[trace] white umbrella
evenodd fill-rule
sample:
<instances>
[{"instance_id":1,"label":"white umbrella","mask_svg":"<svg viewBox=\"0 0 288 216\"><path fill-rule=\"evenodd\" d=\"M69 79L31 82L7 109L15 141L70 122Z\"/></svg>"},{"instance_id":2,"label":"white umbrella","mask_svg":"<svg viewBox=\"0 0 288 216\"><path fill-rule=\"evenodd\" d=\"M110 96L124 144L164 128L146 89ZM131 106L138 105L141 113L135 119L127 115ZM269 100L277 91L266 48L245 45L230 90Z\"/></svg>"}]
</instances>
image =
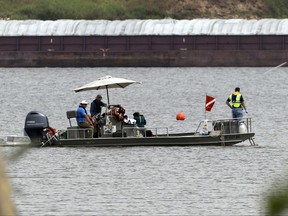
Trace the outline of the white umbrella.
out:
<instances>
[{"instance_id":1,"label":"white umbrella","mask_svg":"<svg viewBox=\"0 0 288 216\"><path fill-rule=\"evenodd\" d=\"M136 83L140 83L135 81L122 78L118 78L107 75L109 76L102 77L96 80L78 88L74 89L75 92L79 92L83 91L94 90L106 89L107 95L108 104L110 104L109 99L108 87L109 88L124 88L131 84Z\"/></svg>"}]
</instances>

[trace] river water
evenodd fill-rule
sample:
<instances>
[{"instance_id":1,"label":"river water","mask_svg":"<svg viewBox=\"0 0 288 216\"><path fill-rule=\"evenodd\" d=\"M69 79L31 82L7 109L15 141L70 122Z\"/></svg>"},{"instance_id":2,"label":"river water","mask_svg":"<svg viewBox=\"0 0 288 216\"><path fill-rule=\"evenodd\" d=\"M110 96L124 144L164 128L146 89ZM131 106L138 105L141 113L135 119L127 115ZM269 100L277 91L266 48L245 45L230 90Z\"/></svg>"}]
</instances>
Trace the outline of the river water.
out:
<instances>
[{"instance_id":1,"label":"river water","mask_svg":"<svg viewBox=\"0 0 288 216\"><path fill-rule=\"evenodd\" d=\"M11 155L20 149L2 146L1 151L5 158L7 174L10 178L13 191L12 197L19 215L62 215L218 215L262 215L264 211L264 199L271 188L286 177L287 145L287 91L288 77L286 68L278 68L269 72L269 68L208 68L4 68L0 68L2 110L0 114L1 136L14 135L23 135L23 128L26 114L34 109L47 115L51 126L61 130L67 126L66 111L76 109L81 100L92 101L98 93L102 94L104 103L108 101L105 90L75 93L73 89L100 77L108 75L127 78L141 82L141 84L133 84L124 89L109 89L110 104L121 104L130 118L136 110L144 114L147 120L147 127L169 126L169 132L179 132L194 131L199 121L205 118L205 94L216 97L216 102L211 112L206 113L207 119L229 118L231 114L225 102L236 86L240 86L249 112L248 116L253 118L253 128L256 134L255 139L258 146L252 146L247 142L231 147L153 147L77 148L40 148L28 149L16 159L9 159ZM186 121L176 121L175 116L180 110L186 114Z\"/></svg>"}]
</instances>

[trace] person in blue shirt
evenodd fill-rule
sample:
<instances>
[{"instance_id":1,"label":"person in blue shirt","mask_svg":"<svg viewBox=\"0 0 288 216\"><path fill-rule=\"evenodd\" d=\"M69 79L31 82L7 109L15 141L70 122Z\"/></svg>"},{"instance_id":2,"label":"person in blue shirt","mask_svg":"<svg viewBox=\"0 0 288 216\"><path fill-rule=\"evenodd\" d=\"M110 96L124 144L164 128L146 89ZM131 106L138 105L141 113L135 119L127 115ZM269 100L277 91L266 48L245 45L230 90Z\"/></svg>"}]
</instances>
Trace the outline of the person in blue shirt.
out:
<instances>
[{"instance_id":1,"label":"person in blue shirt","mask_svg":"<svg viewBox=\"0 0 288 216\"><path fill-rule=\"evenodd\" d=\"M94 117L102 113L101 112L102 107L106 107L107 105L107 104L102 102L102 97L101 95L97 95L95 99L91 104L90 111L91 116Z\"/></svg>"},{"instance_id":2,"label":"person in blue shirt","mask_svg":"<svg viewBox=\"0 0 288 216\"><path fill-rule=\"evenodd\" d=\"M84 128L92 128L93 130L91 131L94 131L94 123L93 120L89 114L87 114L86 107L87 109L88 101L87 103L84 99L83 101L81 101L79 106L77 110L77 114L76 119L78 126ZM93 133L89 136L93 137Z\"/></svg>"}]
</instances>

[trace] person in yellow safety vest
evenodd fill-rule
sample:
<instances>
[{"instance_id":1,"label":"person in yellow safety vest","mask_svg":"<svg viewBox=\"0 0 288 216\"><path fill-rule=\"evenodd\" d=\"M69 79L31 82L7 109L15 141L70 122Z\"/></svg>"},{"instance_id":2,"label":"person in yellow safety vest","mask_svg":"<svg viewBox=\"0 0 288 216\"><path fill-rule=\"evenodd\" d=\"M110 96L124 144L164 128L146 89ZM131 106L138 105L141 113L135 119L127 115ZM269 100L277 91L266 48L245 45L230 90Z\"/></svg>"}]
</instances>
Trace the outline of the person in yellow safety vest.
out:
<instances>
[{"instance_id":1,"label":"person in yellow safety vest","mask_svg":"<svg viewBox=\"0 0 288 216\"><path fill-rule=\"evenodd\" d=\"M236 119L240 121L242 121L243 115L243 108L247 114L248 112L248 111L244 102L244 99L241 93L240 92L240 88L238 87L236 87L234 93L230 95L226 101L226 103L232 110L232 118Z\"/></svg>"}]
</instances>

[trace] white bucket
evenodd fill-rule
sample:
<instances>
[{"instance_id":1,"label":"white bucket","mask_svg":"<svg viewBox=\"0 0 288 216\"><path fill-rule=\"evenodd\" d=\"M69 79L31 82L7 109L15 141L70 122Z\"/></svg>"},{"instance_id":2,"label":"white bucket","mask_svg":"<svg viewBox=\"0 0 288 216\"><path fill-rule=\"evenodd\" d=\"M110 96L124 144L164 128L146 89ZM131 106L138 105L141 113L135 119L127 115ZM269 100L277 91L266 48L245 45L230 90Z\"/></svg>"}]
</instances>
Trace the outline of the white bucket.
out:
<instances>
[{"instance_id":1,"label":"white bucket","mask_svg":"<svg viewBox=\"0 0 288 216\"><path fill-rule=\"evenodd\" d=\"M245 124L244 123L240 123L239 128L239 133L243 134L241 133L247 133L247 128Z\"/></svg>"}]
</instances>

